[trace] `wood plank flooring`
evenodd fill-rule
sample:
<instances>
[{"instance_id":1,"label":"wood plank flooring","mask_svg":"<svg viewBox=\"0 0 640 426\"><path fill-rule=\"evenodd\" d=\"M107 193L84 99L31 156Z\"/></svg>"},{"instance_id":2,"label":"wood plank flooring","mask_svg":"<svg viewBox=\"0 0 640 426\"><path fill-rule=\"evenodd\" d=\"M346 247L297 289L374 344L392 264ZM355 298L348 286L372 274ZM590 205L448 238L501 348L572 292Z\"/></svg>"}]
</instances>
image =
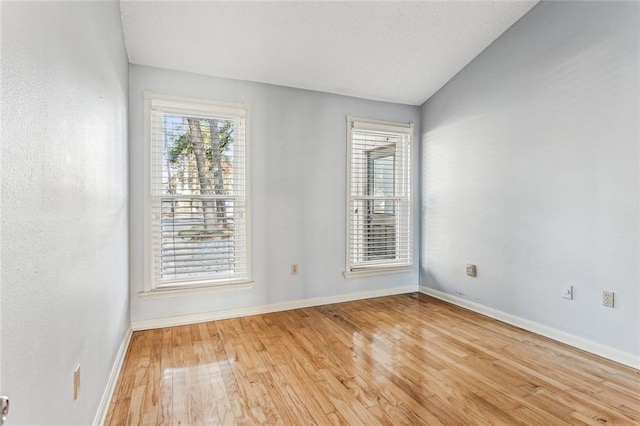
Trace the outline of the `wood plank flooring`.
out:
<instances>
[{"instance_id":1,"label":"wood plank flooring","mask_svg":"<svg viewBox=\"0 0 640 426\"><path fill-rule=\"evenodd\" d=\"M489 425L640 424L640 372L421 294L415 293L134 333L109 411L106 425L211 425L215 424L358 425L449 425L478 424Z\"/></svg>"}]
</instances>

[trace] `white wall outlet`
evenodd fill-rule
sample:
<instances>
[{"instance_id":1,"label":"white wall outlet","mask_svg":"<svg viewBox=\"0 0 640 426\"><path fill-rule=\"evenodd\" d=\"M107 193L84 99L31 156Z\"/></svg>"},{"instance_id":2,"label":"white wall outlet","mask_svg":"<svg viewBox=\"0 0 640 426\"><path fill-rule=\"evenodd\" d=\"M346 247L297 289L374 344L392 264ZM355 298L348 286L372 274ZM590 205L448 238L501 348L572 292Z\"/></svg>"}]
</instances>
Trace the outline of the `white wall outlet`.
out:
<instances>
[{"instance_id":1,"label":"white wall outlet","mask_svg":"<svg viewBox=\"0 0 640 426\"><path fill-rule=\"evenodd\" d=\"M603 291L602 298L602 305L605 306L614 308L614 292L607 291Z\"/></svg>"},{"instance_id":2,"label":"white wall outlet","mask_svg":"<svg viewBox=\"0 0 640 426\"><path fill-rule=\"evenodd\" d=\"M467 264L466 267L466 275L471 277L475 277L477 276L477 272L476 265L471 264Z\"/></svg>"},{"instance_id":3,"label":"white wall outlet","mask_svg":"<svg viewBox=\"0 0 640 426\"><path fill-rule=\"evenodd\" d=\"M566 299L573 299L573 287L570 285L564 287L562 293L562 297Z\"/></svg>"},{"instance_id":4,"label":"white wall outlet","mask_svg":"<svg viewBox=\"0 0 640 426\"><path fill-rule=\"evenodd\" d=\"M77 400L78 398L79 393L80 389L80 365L77 365L76 369L74 370L73 377L73 390L74 400Z\"/></svg>"},{"instance_id":5,"label":"white wall outlet","mask_svg":"<svg viewBox=\"0 0 640 426\"><path fill-rule=\"evenodd\" d=\"M291 274L293 275L298 274L298 264L292 264L291 267Z\"/></svg>"}]
</instances>

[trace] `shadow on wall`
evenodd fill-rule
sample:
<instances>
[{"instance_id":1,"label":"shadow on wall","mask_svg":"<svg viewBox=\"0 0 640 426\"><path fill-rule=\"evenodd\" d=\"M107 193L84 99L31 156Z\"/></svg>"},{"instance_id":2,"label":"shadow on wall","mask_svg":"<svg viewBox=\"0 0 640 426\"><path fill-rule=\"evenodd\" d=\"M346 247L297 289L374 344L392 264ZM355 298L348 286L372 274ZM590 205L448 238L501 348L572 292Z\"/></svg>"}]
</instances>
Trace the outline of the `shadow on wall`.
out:
<instances>
[{"instance_id":1,"label":"shadow on wall","mask_svg":"<svg viewBox=\"0 0 640 426\"><path fill-rule=\"evenodd\" d=\"M441 284L438 280L425 265L421 265L420 272L420 285L423 286L429 287L429 288L444 292L447 292L446 288Z\"/></svg>"}]
</instances>

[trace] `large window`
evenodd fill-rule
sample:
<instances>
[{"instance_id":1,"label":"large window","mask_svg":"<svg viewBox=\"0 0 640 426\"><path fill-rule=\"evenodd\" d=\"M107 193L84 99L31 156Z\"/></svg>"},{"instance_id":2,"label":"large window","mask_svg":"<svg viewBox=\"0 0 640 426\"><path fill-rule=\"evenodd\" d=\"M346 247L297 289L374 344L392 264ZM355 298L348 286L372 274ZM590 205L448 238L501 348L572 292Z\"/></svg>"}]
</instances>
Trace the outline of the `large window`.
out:
<instances>
[{"instance_id":1,"label":"large window","mask_svg":"<svg viewBox=\"0 0 640 426\"><path fill-rule=\"evenodd\" d=\"M171 289L248 282L249 276L247 169L247 121L248 109L243 105L227 105L176 99L147 94L146 99L150 151L149 196L148 211L150 216L148 257L150 290Z\"/></svg>"},{"instance_id":2,"label":"large window","mask_svg":"<svg viewBox=\"0 0 640 426\"><path fill-rule=\"evenodd\" d=\"M411 124L400 124L348 118L348 157L347 256L346 274L385 272L409 267L413 265L412 247L411 192L410 169L410 150L413 127Z\"/></svg>"}]
</instances>

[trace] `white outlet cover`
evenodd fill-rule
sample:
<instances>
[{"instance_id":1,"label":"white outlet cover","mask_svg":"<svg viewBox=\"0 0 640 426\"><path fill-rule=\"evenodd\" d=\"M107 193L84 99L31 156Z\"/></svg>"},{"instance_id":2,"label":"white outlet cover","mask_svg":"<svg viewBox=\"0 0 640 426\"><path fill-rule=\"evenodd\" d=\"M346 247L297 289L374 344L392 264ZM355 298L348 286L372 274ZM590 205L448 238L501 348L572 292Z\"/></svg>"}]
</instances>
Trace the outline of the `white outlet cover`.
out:
<instances>
[{"instance_id":1,"label":"white outlet cover","mask_svg":"<svg viewBox=\"0 0 640 426\"><path fill-rule=\"evenodd\" d=\"M572 286L568 286L568 287L563 288L562 297L566 299L573 299L573 288Z\"/></svg>"}]
</instances>

